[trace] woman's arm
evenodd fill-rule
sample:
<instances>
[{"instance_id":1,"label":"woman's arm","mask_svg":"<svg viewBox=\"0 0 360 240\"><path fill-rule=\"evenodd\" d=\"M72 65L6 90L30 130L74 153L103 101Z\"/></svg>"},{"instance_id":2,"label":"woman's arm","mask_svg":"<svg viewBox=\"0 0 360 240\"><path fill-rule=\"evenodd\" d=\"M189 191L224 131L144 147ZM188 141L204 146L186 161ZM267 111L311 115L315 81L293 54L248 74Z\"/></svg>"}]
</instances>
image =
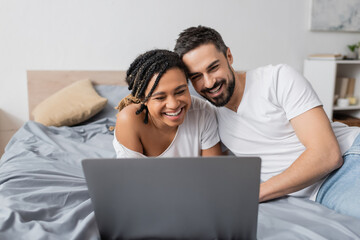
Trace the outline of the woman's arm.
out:
<instances>
[{"instance_id":1,"label":"woman's arm","mask_svg":"<svg viewBox=\"0 0 360 240\"><path fill-rule=\"evenodd\" d=\"M201 150L201 156L213 156L224 155L222 151L220 142L217 143L217 144L212 147L208 149L205 149Z\"/></svg>"}]
</instances>

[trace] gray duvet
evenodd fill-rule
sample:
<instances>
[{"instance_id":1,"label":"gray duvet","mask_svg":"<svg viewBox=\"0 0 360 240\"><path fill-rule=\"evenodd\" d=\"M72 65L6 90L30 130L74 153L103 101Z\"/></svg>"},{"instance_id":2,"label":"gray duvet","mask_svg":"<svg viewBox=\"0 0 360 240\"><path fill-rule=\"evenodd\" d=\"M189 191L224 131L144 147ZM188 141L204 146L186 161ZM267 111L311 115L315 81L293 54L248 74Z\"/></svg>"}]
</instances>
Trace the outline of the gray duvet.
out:
<instances>
[{"instance_id":1,"label":"gray duvet","mask_svg":"<svg viewBox=\"0 0 360 240\"><path fill-rule=\"evenodd\" d=\"M31 121L27 122L13 137L7 146L0 162L0 240L12 239L99 239L98 232L90 199L88 193L80 162L82 158L115 157L112 145L113 133L108 129L115 124L114 119L104 118L85 125L73 127L47 127ZM305 199L289 197L269 202L260 204L258 222L258 239L360 239L360 219L341 215L318 204Z\"/></svg>"}]
</instances>

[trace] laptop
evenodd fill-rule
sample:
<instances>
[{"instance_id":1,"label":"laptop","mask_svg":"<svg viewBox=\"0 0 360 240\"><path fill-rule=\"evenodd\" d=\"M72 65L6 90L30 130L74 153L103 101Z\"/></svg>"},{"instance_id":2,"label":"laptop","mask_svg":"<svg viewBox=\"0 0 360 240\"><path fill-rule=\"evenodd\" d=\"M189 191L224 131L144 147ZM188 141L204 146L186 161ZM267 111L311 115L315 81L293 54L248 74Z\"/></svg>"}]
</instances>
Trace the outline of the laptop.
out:
<instances>
[{"instance_id":1,"label":"laptop","mask_svg":"<svg viewBox=\"0 0 360 240\"><path fill-rule=\"evenodd\" d=\"M100 235L102 239L256 239L261 159L256 157L217 156L219 157L160 158L98 159L82 159L82 164Z\"/></svg>"}]
</instances>

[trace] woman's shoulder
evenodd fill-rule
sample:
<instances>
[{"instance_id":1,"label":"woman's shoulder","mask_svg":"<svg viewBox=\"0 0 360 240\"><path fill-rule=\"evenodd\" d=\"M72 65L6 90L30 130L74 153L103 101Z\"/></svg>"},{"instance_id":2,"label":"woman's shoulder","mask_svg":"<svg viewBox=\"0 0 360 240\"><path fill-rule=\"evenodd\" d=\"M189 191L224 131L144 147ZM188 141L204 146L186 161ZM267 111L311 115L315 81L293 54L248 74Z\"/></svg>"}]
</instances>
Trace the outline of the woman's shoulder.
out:
<instances>
[{"instance_id":1,"label":"woman's shoulder","mask_svg":"<svg viewBox=\"0 0 360 240\"><path fill-rule=\"evenodd\" d=\"M117 112L116 126L115 128L118 134L117 136L118 138L120 134L122 135L126 134L137 135L141 130L144 124L144 111L139 114L136 114L136 111L140 108L139 104L131 104L123 108L118 114Z\"/></svg>"},{"instance_id":2,"label":"woman's shoulder","mask_svg":"<svg viewBox=\"0 0 360 240\"><path fill-rule=\"evenodd\" d=\"M117 115L115 130L115 135L118 142L130 150L142 153L143 149L140 139L140 134L142 131L144 115L143 112L137 115L136 112L139 108L139 104L131 104L122 109Z\"/></svg>"},{"instance_id":3,"label":"woman's shoulder","mask_svg":"<svg viewBox=\"0 0 360 240\"><path fill-rule=\"evenodd\" d=\"M191 124L209 121L213 121L216 117L216 107L206 100L198 97L192 96L191 97L191 101L192 103L190 108L187 113L186 118L186 122L190 122Z\"/></svg>"},{"instance_id":4,"label":"woman's shoulder","mask_svg":"<svg viewBox=\"0 0 360 240\"><path fill-rule=\"evenodd\" d=\"M190 110L199 112L214 112L216 108L216 107L209 102L209 101L199 97L195 96L191 96L191 100L192 104Z\"/></svg>"},{"instance_id":5,"label":"woman's shoulder","mask_svg":"<svg viewBox=\"0 0 360 240\"><path fill-rule=\"evenodd\" d=\"M117 114L117 124L131 125L134 126L134 122L136 125L136 123L141 121L142 113L138 114L136 114L136 111L140 108L139 104L130 104L124 108L118 113Z\"/></svg>"}]
</instances>

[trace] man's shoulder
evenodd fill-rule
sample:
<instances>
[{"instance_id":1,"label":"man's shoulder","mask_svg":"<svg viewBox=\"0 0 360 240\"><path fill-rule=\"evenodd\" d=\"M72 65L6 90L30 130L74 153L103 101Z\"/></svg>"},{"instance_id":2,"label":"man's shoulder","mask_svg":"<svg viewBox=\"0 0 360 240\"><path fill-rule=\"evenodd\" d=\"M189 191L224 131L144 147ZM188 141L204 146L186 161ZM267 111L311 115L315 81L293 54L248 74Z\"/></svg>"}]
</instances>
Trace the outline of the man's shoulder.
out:
<instances>
[{"instance_id":1,"label":"man's shoulder","mask_svg":"<svg viewBox=\"0 0 360 240\"><path fill-rule=\"evenodd\" d=\"M251 72L257 73L261 73L272 72L276 71L275 72L282 70L290 69L294 69L292 67L287 64L282 63L280 64L270 64L262 66L252 69L246 72L249 73L253 73Z\"/></svg>"},{"instance_id":2,"label":"man's shoulder","mask_svg":"<svg viewBox=\"0 0 360 240\"><path fill-rule=\"evenodd\" d=\"M299 76L301 75L298 71L289 65L287 64L278 64L274 65L272 64L270 65L271 64L256 68L247 72L246 77L247 75L247 79L250 79L254 81L257 79L258 81L268 83L275 81L275 82L279 80L280 79L287 79Z\"/></svg>"}]
</instances>

